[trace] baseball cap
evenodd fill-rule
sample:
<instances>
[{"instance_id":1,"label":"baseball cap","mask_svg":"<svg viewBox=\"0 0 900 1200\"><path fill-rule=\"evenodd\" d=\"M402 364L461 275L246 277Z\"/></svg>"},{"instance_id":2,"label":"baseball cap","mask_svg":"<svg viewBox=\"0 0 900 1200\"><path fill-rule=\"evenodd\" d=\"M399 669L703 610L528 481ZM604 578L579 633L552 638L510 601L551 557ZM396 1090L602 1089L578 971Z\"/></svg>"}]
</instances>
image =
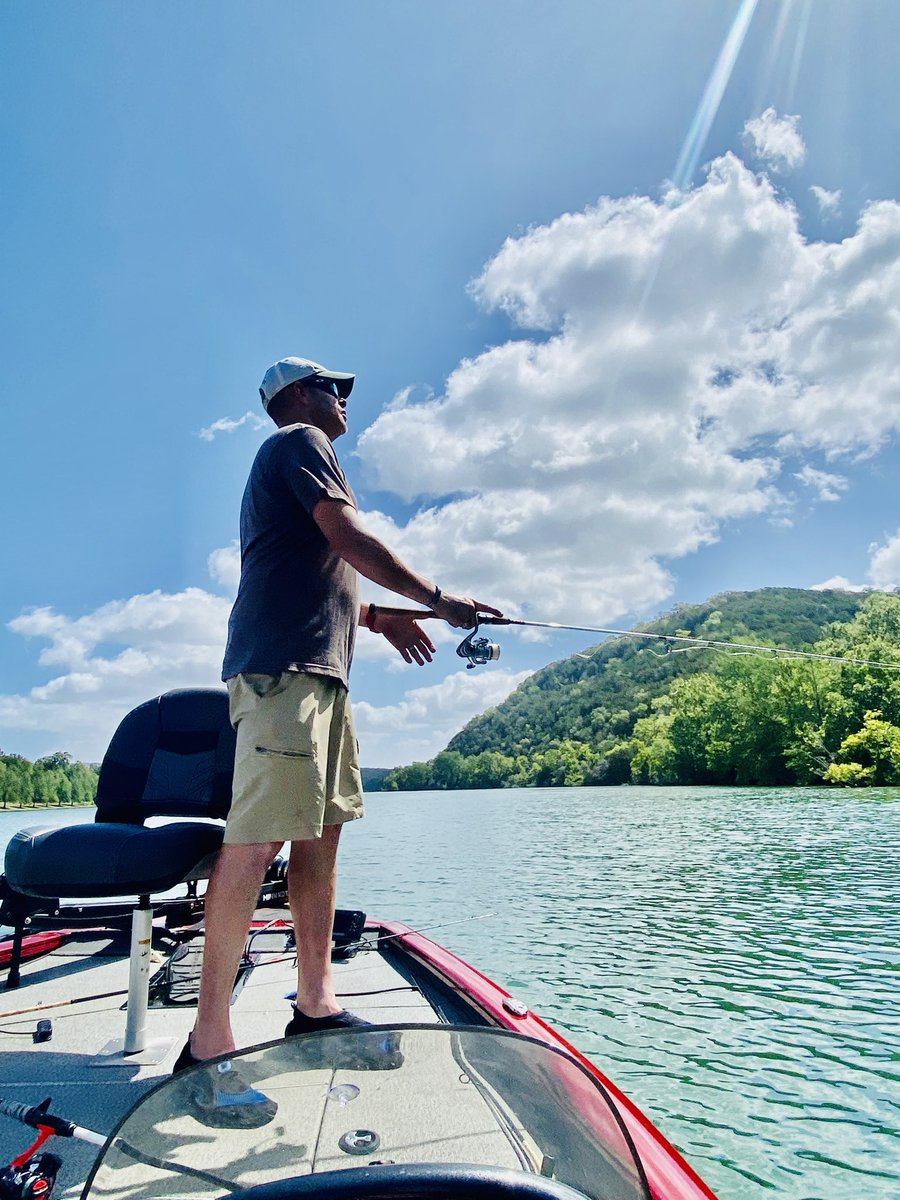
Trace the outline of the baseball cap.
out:
<instances>
[{"instance_id":1,"label":"baseball cap","mask_svg":"<svg viewBox=\"0 0 900 1200\"><path fill-rule=\"evenodd\" d=\"M266 372L259 390L263 406L268 412L268 406L275 395L288 385L314 376L336 382L341 396L346 399L351 392L356 375L332 371L315 362L297 357L288 357L273 364Z\"/></svg>"}]
</instances>

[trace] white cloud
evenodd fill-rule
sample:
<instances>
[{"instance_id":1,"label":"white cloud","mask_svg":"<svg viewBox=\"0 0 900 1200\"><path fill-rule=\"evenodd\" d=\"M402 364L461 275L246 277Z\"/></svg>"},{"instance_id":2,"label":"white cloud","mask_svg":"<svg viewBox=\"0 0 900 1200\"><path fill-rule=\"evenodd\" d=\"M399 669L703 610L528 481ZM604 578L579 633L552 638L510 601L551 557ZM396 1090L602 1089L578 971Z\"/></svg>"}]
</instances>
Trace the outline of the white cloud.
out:
<instances>
[{"instance_id":1,"label":"white cloud","mask_svg":"<svg viewBox=\"0 0 900 1200\"><path fill-rule=\"evenodd\" d=\"M528 671L513 673L500 668L484 671L463 669L450 675L440 683L410 690L400 703L379 707L364 701L355 701L353 708L362 761L367 765L394 766L429 759L445 747L450 739L473 717L500 703L532 673Z\"/></svg>"},{"instance_id":2,"label":"white cloud","mask_svg":"<svg viewBox=\"0 0 900 1200\"><path fill-rule=\"evenodd\" d=\"M868 582L861 584L852 583L846 577L836 576L822 583L813 585L813 590L823 590L834 588L857 592L869 590L892 591L900 589L900 529L894 534L887 538L883 544L873 543L868 547L869 563L866 573Z\"/></svg>"},{"instance_id":3,"label":"white cloud","mask_svg":"<svg viewBox=\"0 0 900 1200\"><path fill-rule=\"evenodd\" d=\"M799 166L805 160L806 148L798 129L799 116L779 116L771 106L758 117L747 121L744 128L745 139L755 157L775 171L785 171Z\"/></svg>"},{"instance_id":4,"label":"white cloud","mask_svg":"<svg viewBox=\"0 0 900 1200\"><path fill-rule=\"evenodd\" d=\"M271 427L270 420L249 409L241 418L234 418L224 417L217 420L208 426L202 428L197 432L200 438L207 441L213 441L219 433L231 433L240 428L246 426L253 430L267 429Z\"/></svg>"},{"instance_id":5,"label":"white cloud","mask_svg":"<svg viewBox=\"0 0 900 1200\"><path fill-rule=\"evenodd\" d=\"M241 560L239 540L235 539L226 547L219 548L211 552L207 561L207 566L211 578L227 589L232 596L236 595L240 578Z\"/></svg>"},{"instance_id":6,"label":"white cloud","mask_svg":"<svg viewBox=\"0 0 900 1200\"><path fill-rule=\"evenodd\" d=\"M442 584L529 618L602 626L628 613L657 610L671 593L670 563L716 540L732 519L786 518L794 476L819 500L835 502L845 485L844 475L803 464L873 456L900 426L900 205L885 200L863 211L856 231L839 243L809 242L799 231L797 211L770 184L729 153L712 163L704 185L677 197L608 199L507 240L471 287L484 308L506 312L522 334L458 365L441 394L416 402L404 391L359 440L359 454L369 478L422 507L404 524L376 511L364 519L412 565ZM40 659L52 678L27 695L0 697L0 720L6 727L47 730L80 757L96 758L126 708L168 687L217 682L230 600L198 589L119 600L77 620L45 608L16 618L14 631L46 642ZM433 754L469 718L522 677L493 669L452 675L445 683L413 690L401 704L381 708L359 701L367 762L387 765ZM900 576L900 533L872 551L869 573L874 586L895 586ZM213 579L232 592L239 576L235 544L213 551L208 562ZM401 665L382 639L360 636L359 654ZM455 636L436 624L430 631L446 641ZM209 436L238 425L215 422Z\"/></svg>"},{"instance_id":7,"label":"white cloud","mask_svg":"<svg viewBox=\"0 0 900 1200\"><path fill-rule=\"evenodd\" d=\"M828 461L872 455L900 425L900 205L885 201L865 209L855 234L838 244L806 241L799 229L797 211L730 153L712 163L706 183L674 202L640 197L609 199L508 240L472 286L485 308L502 310L530 336L517 338L458 365L441 396L382 414L360 439L359 454L371 482L423 506L404 526L377 517L378 529L407 559L442 582L531 617L595 624L658 607L672 591L668 563L718 539L727 521L761 515L782 520L791 500L782 483L798 472L796 460L816 453ZM845 484L840 474L800 467L799 478L832 501Z\"/></svg>"},{"instance_id":8,"label":"white cloud","mask_svg":"<svg viewBox=\"0 0 900 1200\"><path fill-rule=\"evenodd\" d=\"M868 574L873 586L880 590L894 590L900 587L900 529L892 537L888 538L884 545L870 547L870 563Z\"/></svg>"},{"instance_id":9,"label":"white cloud","mask_svg":"<svg viewBox=\"0 0 900 1200\"><path fill-rule=\"evenodd\" d=\"M818 470L806 465L793 476L806 486L812 488L817 494L819 500L823 502L835 502L841 500L841 493L850 486L846 477Z\"/></svg>"},{"instance_id":10,"label":"white cloud","mask_svg":"<svg viewBox=\"0 0 900 1200\"><path fill-rule=\"evenodd\" d=\"M853 592L862 592L870 589L866 585L854 584L850 580L843 576L833 576L827 580L816 584L811 585L810 590L817 590L821 591L832 590L839 590Z\"/></svg>"},{"instance_id":11,"label":"white cloud","mask_svg":"<svg viewBox=\"0 0 900 1200\"><path fill-rule=\"evenodd\" d=\"M107 604L83 618L70 618L47 607L25 613L8 623L12 631L28 638L39 638L48 643L39 655L39 664L56 670L48 681L23 695L0 695L0 726L17 731L45 731L62 747L86 762L100 759L116 726L126 711L152 696L175 687L220 686L221 661L230 602L194 587L177 594L155 592Z\"/></svg>"},{"instance_id":12,"label":"white cloud","mask_svg":"<svg viewBox=\"0 0 900 1200\"><path fill-rule=\"evenodd\" d=\"M123 714L148 698L173 688L221 686L220 674L231 600L194 587L173 595L159 591L112 602L81 618L72 618L47 607L26 612L8 623L13 633L42 643L37 663L51 671L49 680L25 693L0 695L0 728L7 747L9 734L32 733L46 746L42 753L60 747L83 761L99 761ZM500 672L496 683L473 681L471 685L435 693L440 699L433 730L447 730L443 744L480 708L471 706L482 691L487 697L485 705L498 702L522 677ZM356 658L381 663L390 672L409 672L411 680L420 668L406 664L385 638L360 630ZM235 593L240 572L239 547L237 542L212 552L208 559L211 577ZM463 634L433 620L425 627L437 646L458 642ZM367 585L366 597L395 606L398 597ZM383 727L378 735L387 747L403 743ZM420 710L420 688L410 694L409 713ZM453 698L462 714L454 727ZM380 710L369 705L376 725ZM415 746L424 745L422 736L416 735ZM408 760L394 757L392 765Z\"/></svg>"},{"instance_id":13,"label":"white cloud","mask_svg":"<svg viewBox=\"0 0 900 1200\"><path fill-rule=\"evenodd\" d=\"M840 215L841 190L829 191L813 184L810 189L818 203L821 215L825 217L830 217Z\"/></svg>"}]
</instances>

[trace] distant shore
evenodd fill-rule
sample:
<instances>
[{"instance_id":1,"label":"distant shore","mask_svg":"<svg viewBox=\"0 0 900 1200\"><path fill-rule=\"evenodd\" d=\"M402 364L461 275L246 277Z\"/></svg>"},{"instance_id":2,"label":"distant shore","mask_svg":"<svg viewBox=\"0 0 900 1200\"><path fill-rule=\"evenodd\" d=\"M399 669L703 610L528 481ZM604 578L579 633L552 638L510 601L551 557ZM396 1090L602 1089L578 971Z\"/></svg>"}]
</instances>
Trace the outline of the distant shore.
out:
<instances>
[{"instance_id":1,"label":"distant shore","mask_svg":"<svg viewBox=\"0 0 900 1200\"><path fill-rule=\"evenodd\" d=\"M8 803L0 808L0 812L22 812L84 808L92 808L96 805L93 801L77 803L30 803L26 804Z\"/></svg>"}]
</instances>

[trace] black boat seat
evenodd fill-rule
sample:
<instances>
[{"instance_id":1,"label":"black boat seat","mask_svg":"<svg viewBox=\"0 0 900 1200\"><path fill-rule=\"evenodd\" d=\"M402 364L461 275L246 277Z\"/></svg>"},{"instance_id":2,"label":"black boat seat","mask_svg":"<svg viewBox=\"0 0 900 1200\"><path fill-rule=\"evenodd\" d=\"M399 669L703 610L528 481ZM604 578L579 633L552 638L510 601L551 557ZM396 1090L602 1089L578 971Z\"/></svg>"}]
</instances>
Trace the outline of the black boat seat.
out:
<instances>
[{"instance_id":1,"label":"black boat seat","mask_svg":"<svg viewBox=\"0 0 900 1200\"><path fill-rule=\"evenodd\" d=\"M176 822L157 827L110 824L63 827L31 827L16 833L6 849L5 868L7 880L14 889L30 896L51 899L67 896L80 899L155 894L167 891L190 879L207 877L208 869L195 876L198 865L205 867L204 860L216 854L222 842L222 827L194 822Z\"/></svg>"},{"instance_id":2,"label":"black boat seat","mask_svg":"<svg viewBox=\"0 0 900 1200\"><path fill-rule=\"evenodd\" d=\"M222 689L191 689L168 692L135 708L124 718L112 738L99 772L95 822L63 827L31 827L16 834L5 850L6 887L24 898L20 911L31 916L42 908L34 899L52 901L45 911L58 905L58 897L86 898L139 897L133 916L131 976L149 977L149 944L152 916L150 897L209 874L223 838L223 820L230 807L235 738L229 718L227 693ZM126 1054L142 1049L145 1041L146 977L135 981L144 996L129 994ZM11 966L7 987L17 982L18 962ZM167 819L167 824L144 825L150 817ZM20 942L24 915L15 930Z\"/></svg>"}]
</instances>

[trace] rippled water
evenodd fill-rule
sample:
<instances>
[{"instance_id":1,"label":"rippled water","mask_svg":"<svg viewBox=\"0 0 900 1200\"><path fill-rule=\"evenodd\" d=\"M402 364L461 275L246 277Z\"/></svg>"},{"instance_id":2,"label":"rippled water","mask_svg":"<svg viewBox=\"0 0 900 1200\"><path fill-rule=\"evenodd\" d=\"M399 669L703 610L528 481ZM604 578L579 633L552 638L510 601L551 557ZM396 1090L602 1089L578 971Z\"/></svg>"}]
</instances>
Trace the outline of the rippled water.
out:
<instances>
[{"instance_id":1,"label":"rippled water","mask_svg":"<svg viewBox=\"0 0 900 1200\"><path fill-rule=\"evenodd\" d=\"M900 793L794 790L601 788L371 796L367 820L347 830L342 855L341 901L434 929L434 937L491 975L566 1033L649 1113L725 1200L774 1194L798 1200L853 1200L900 1197L900 1115L897 951L900 905L896 892L900 847ZM491 910L493 918L438 928L445 922Z\"/></svg>"},{"instance_id":2,"label":"rippled water","mask_svg":"<svg viewBox=\"0 0 900 1200\"><path fill-rule=\"evenodd\" d=\"M900 791L600 788L372 795L367 818L344 831L339 902L421 928L499 981L566 1034L645 1109L724 1200L778 1196L798 1200L893 1200L900 1196L900 1016L898 1005ZM0 843L23 821L0 813Z\"/></svg>"}]
</instances>

